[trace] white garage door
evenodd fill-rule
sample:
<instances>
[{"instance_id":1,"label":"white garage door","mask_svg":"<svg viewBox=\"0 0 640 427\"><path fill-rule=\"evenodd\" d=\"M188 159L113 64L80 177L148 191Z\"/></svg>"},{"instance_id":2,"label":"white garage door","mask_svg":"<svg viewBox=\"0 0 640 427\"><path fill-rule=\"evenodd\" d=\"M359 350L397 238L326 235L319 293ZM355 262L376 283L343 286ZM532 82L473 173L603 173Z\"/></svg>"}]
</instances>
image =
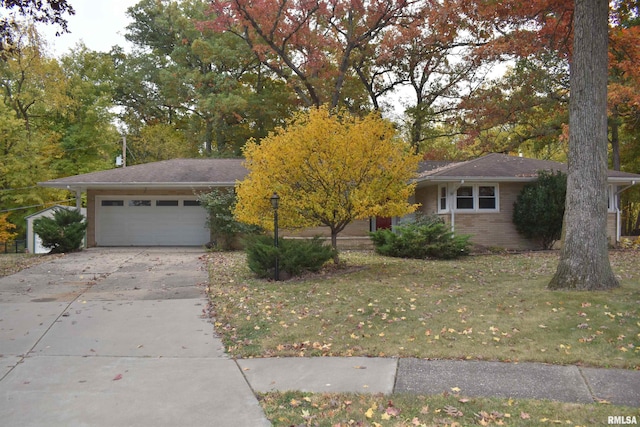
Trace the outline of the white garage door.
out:
<instances>
[{"instance_id":1,"label":"white garage door","mask_svg":"<svg viewBox=\"0 0 640 427\"><path fill-rule=\"evenodd\" d=\"M206 244L209 240L209 231L206 227L206 212L194 198L137 196L133 197L104 196L96 198L96 241L98 246L190 246Z\"/></svg>"}]
</instances>

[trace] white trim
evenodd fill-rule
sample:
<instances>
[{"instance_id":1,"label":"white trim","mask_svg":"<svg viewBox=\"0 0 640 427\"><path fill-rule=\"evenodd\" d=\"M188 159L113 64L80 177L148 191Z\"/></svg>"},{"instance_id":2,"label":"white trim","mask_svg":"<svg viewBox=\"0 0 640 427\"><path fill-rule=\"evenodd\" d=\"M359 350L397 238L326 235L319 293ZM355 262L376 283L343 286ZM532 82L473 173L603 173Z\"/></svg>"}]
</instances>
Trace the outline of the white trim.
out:
<instances>
[{"instance_id":1,"label":"white trim","mask_svg":"<svg viewBox=\"0 0 640 427\"><path fill-rule=\"evenodd\" d=\"M449 192L451 196L447 208L458 213L500 213L500 191L499 184L496 182L488 183L490 182L472 182L470 183L462 183ZM490 209L484 208L480 208L480 202L479 187L493 187L494 189L495 208ZM463 187L471 187L472 194L469 198L473 200L473 208L466 209L457 207L458 196L457 195L458 190ZM438 192L438 205L440 201L440 189ZM438 211L442 213L447 211Z\"/></svg>"}]
</instances>

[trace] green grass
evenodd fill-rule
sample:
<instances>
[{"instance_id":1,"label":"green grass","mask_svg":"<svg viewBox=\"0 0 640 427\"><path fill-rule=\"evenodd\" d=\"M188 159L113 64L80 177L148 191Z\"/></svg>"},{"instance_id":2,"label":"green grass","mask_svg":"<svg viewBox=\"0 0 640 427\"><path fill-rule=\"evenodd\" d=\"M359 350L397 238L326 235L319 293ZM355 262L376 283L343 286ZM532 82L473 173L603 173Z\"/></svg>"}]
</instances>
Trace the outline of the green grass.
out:
<instances>
[{"instance_id":1,"label":"green grass","mask_svg":"<svg viewBox=\"0 0 640 427\"><path fill-rule=\"evenodd\" d=\"M271 420L273 426L412 426L466 426L473 425L496 426L542 426L546 425L585 426L607 425L608 416L640 416L637 408L629 408L599 404L573 404L558 402L530 400L464 398L456 395L419 396L413 395L394 395L314 394L298 392L260 394L259 399L267 417Z\"/></svg>"},{"instance_id":2,"label":"green grass","mask_svg":"<svg viewBox=\"0 0 640 427\"><path fill-rule=\"evenodd\" d=\"M346 252L341 255L348 265L344 270L329 268L322 274L284 282L276 282L255 279L247 268L243 253L211 253L210 260L212 310L217 328L230 354L235 357L310 356L378 356L539 362L634 369L640 368L640 252L611 252L612 265L622 284L621 288L604 292L548 291L546 286L557 265L557 253L551 252L473 256L453 261L429 261L388 258L369 252Z\"/></svg>"}]
</instances>

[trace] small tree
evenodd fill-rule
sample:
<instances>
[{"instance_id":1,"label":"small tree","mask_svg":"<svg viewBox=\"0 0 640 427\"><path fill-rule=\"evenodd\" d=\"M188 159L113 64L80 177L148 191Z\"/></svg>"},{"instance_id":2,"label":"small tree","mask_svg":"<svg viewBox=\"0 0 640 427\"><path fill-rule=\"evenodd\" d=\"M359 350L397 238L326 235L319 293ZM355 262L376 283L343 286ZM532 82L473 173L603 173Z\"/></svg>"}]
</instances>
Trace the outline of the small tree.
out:
<instances>
[{"instance_id":1,"label":"small tree","mask_svg":"<svg viewBox=\"0 0 640 427\"><path fill-rule=\"evenodd\" d=\"M337 235L353 220L377 216L400 216L413 212L417 206L408 202L416 185L408 183L415 175L420 157L411 153L409 145L395 137L395 131L392 124L384 120L375 112L363 118L355 117L345 111L332 111L323 106L298 115L284 128L280 128L259 143L250 140L244 150L249 175L237 186L238 202L235 211L236 219L273 230L273 211L269 198L276 191L280 197L279 224L284 228L295 228L324 225L330 229L332 248L337 248Z\"/></svg>"},{"instance_id":2,"label":"small tree","mask_svg":"<svg viewBox=\"0 0 640 427\"><path fill-rule=\"evenodd\" d=\"M233 215L233 210L236 204L236 197L233 191L226 191L215 189L210 192L199 195L198 199L208 214L207 224L211 232L212 242L212 247L223 250L229 250L233 248L234 241L239 234L257 232L259 228L236 221Z\"/></svg>"},{"instance_id":3,"label":"small tree","mask_svg":"<svg viewBox=\"0 0 640 427\"><path fill-rule=\"evenodd\" d=\"M514 204L513 221L518 232L528 238L539 240L543 249L550 249L561 237L565 204L567 181L566 175L559 171L555 172L539 171L537 181L525 185L518 196Z\"/></svg>"},{"instance_id":4,"label":"small tree","mask_svg":"<svg viewBox=\"0 0 640 427\"><path fill-rule=\"evenodd\" d=\"M15 230L16 226L8 221L9 213L0 215L0 242L6 242L12 240L16 237L16 233L12 231Z\"/></svg>"},{"instance_id":5,"label":"small tree","mask_svg":"<svg viewBox=\"0 0 640 427\"><path fill-rule=\"evenodd\" d=\"M54 213L52 218L43 217L35 220L33 227L35 233L39 235L43 246L51 249L49 253L62 253L76 251L81 247L87 225L82 214L79 210L71 209L55 209Z\"/></svg>"}]
</instances>

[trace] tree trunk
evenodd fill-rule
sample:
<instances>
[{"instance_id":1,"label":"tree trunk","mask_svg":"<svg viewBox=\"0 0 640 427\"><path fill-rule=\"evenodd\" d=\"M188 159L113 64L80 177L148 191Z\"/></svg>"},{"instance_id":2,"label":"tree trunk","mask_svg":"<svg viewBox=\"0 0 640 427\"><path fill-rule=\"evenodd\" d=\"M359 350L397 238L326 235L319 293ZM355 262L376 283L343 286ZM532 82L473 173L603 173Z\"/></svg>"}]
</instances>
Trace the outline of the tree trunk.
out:
<instances>
[{"instance_id":1,"label":"tree trunk","mask_svg":"<svg viewBox=\"0 0 640 427\"><path fill-rule=\"evenodd\" d=\"M612 272L608 254L607 227L607 108L608 47L608 0L576 0L574 16L574 48L570 71L570 126L566 205L563 230L563 241L558 268L549 285L549 289L567 289L586 290L609 289L620 285Z\"/></svg>"}]
</instances>

